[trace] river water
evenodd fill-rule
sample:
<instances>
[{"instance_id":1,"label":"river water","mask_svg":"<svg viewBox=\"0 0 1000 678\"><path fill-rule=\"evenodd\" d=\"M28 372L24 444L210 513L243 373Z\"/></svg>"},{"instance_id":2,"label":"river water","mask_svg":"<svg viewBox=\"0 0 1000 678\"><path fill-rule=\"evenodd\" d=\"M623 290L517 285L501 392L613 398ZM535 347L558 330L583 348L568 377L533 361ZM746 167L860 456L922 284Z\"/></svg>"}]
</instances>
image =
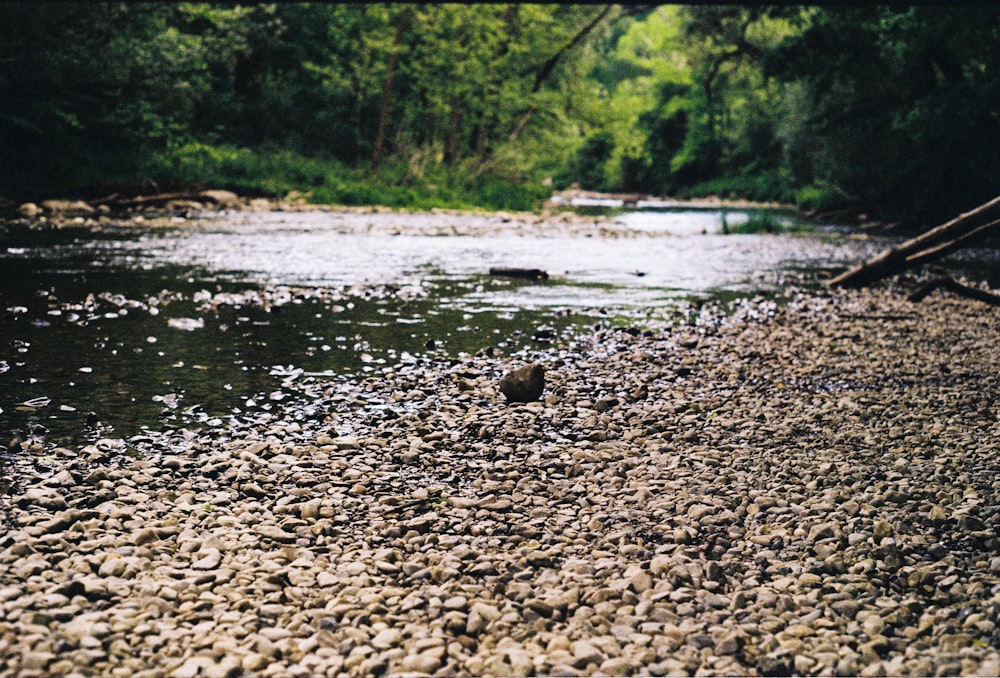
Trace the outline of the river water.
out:
<instances>
[{"instance_id":1,"label":"river water","mask_svg":"<svg viewBox=\"0 0 1000 678\"><path fill-rule=\"evenodd\" d=\"M677 210L623 214L606 221L519 225L514 217L310 212L221 213L149 227L39 229L6 225L0 236L0 446L11 438L72 447L103 437L127 437L166 427L220 426L229 417L280 408L289 395L282 382L298 373L363 376L422 353L446 356L490 350L501 356L547 348L584 326L690 320L692 302L774 293L790 283L809 285L880 249L884 244L830 231L803 235L720 235L722 219L733 225L746 215L713 211ZM490 267L544 268L550 279L537 282L490 277Z\"/></svg>"}]
</instances>

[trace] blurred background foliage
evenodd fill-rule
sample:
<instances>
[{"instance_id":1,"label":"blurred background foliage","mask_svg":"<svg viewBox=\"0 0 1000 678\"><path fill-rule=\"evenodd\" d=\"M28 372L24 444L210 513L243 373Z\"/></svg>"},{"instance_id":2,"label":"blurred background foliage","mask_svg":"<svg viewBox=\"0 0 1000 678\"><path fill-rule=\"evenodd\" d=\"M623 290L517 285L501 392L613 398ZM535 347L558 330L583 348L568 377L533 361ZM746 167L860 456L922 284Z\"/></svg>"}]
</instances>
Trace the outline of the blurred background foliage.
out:
<instances>
[{"instance_id":1,"label":"blurred background foliage","mask_svg":"<svg viewBox=\"0 0 1000 678\"><path fill-rule=\"evenodd\" d=\"M569 187L679 197L714 194L797 204L807 209L851 208L884 220L932 223L1000 194L1000 8L990 5L889 7L639 6L545 4L237 4L232 3L0 2L0 197L20 201L62 195L94 197L116 191L151 192L197 185L227 188L249 195L283 196L294 190L318 203L535 209L552 190Z\"/></svg>"}]
</instances>

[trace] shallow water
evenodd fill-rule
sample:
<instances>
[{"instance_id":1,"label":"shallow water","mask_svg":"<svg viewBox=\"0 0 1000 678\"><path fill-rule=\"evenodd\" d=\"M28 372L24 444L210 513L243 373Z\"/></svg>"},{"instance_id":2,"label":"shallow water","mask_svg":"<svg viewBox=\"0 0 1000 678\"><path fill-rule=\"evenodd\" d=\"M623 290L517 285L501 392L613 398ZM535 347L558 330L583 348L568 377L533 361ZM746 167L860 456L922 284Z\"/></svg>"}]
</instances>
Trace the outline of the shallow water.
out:
<instances>
[{"instance_id":1,"label":"shallow water","mask_svg":"<svg viewBox=\"0 0 1000 678\"><path fill-rule=\"evenodd\" d=\"M499 218L428 214L258 213L221 214L152 230L10 229L0 241L0 445L10 436L69 446L109 435L124 437L164 426L218 425L226 418L279 407L287 396L281 381L296 372L361 375L421 352L445 356L491 349L500 355L558 344L561 335L598 322L643 323L678 312L693 298L746 295L777 290L790 280L807 283L873 253L880 245L831 233L807 236L719 235L720 212L680 211L622 214L609 229L598 224L516 230ZM548 281L537 283L489 277L492 266L540 268L549 272Z\"/></svg>"}]
</instances>

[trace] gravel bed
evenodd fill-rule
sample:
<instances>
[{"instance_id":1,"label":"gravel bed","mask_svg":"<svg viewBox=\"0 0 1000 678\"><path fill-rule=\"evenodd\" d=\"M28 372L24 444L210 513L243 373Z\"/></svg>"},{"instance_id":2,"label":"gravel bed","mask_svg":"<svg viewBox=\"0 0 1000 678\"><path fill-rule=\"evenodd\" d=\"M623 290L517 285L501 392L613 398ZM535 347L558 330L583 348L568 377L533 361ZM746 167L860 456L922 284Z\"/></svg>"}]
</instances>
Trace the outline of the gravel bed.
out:
<instances>
[{"instance_id":1,"label":"gravel bed","mask_svg":"<svg viewBox=\"0 0 1000 678\"><path fill-rule=\"evenodd\" d=\"M288 382L303 395L301 403L215 429L177 430L127 440L103 440L79 450L21 450L35 467L19 469L0 513L0 674L93 676L576 675L1000 675L1000 396L1000 315L985 306L936 294L919 306L906 302L897 289L792 294L780 304L757 298L722 316L709 304L686 323L649 328L599 326L565 345L509 357L488 352L448 360L414 357L358 382L298 375ZM508 405L496 386L505 371L534 360L545 366L543 401Z\"/></svg>"}]
</instances>

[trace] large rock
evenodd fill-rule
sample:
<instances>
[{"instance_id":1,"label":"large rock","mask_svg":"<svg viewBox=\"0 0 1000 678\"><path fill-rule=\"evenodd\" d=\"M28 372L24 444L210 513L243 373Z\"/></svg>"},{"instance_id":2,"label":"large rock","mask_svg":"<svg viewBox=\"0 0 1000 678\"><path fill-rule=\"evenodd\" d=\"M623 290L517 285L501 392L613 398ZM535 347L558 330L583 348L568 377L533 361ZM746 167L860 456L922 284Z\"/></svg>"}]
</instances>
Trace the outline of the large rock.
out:
<instances>
[{"instance_id":1,"label":"large rock","mask_svg":"<svg viewBox=\"0 0 1000 678\"><path fill-rule=\"evenodd\" d=\"M509 402L520 402L524 403L538 400L544 389L544 369L539 363L532 363L513 370L504 375L500 380L499 385L500 390Z\"/></svg>"}]
</instances>

